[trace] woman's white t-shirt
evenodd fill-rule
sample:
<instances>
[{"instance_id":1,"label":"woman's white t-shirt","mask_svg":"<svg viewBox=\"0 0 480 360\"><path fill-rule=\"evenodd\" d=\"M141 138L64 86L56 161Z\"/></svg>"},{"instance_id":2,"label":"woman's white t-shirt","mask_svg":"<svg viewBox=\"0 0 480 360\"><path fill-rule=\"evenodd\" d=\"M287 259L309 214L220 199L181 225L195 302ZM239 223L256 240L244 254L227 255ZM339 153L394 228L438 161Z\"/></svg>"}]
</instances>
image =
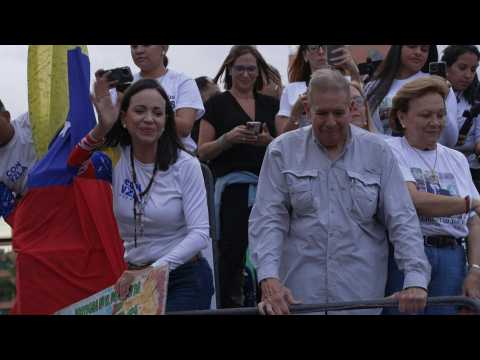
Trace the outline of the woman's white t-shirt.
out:
<instances>
[{"instance_id":1,"label":"woman's white t-shirt","mask_svg":"<svg viewBox=\"0 0 480 360\"><path fill-rule=\"evenodd\" d=\"M138 265L149 264L153 262L157 265L165 262L170 264L170 271L191 259L207 246L209 239L209 220L205 186L199 161L184 151L180 151L177 161L166 171L157 171L151 189L147 198L143 219L144 223L144 234L142 238L137 227L137 247L134 246L134 215L133 211L134 201L134 192L130 158L130 146L119 149L121 156L113 171L113 206L120 233L124 243L126 261ZM154 164L144 164L135 159L134 161L139 193L145 190L153 174Z\"/></svg>"},{"instance_id":2,"label":"woman's white t-shirt","mask_svg":"<svg viewBox=\"0 0 480 360\"><path fill-rule=\"evenodd\" d=\"M389 137L386 141L391 147L398 160L405 182L411 182L415 183L417 190L439 195L465 197L480 198L479 194L472 180L467 160L463 154L440 144L437 144L437 150L423 151L413 148L404 137ZM476 213L472 212L469 214L457 215L446 217L432 217L419 216L423 236L448 235L459 238L468 236L467 221ZM432 176L432 169L435 169L436 176Z\"/></svg>"},{"instance_id":3,"label":"woman's white t-shirt","mask_svg":"<svg viewBox=\"0 0 480 360\"><path fill-rule=\"evenodd\" d=\"M14 129L14 135L8 144L0 148L0 182L3 182L9 189L17 194L23 194L26 189L27 173L36 160L36 155L32 136L32 132L28 113L25 113L20 116L11 122Z\"/></svg>"}]
</instances>

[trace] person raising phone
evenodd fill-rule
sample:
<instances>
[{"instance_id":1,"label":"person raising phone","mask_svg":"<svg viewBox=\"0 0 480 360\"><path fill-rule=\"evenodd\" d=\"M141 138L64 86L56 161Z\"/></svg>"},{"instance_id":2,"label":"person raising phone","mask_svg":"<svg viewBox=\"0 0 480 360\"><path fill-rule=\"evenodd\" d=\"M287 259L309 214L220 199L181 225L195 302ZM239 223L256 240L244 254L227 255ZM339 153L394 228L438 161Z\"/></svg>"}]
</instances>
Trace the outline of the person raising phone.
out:
<instances>
[{"instance_id":1,"label":"person raising phone","mask_svg":"<svg viewBox=\"0 0 480 360\"><path fill-rule=\"evenodd\" d=\"M290 83L284 89L280 102L280 110L277 115L275 123L278 134L293 130L311 123L304 114L304 105L306 101L306 93L311 75L314 71L326 66L332 66L340 70L351 77L352 80L361 81L358 69L347 47L334 45L300 45L293 61L289 68L289 79ZM327 52L330 52L330 58L327 57ZM327 50L330 46L330 51Z\"/></svg>"}]
</instances>

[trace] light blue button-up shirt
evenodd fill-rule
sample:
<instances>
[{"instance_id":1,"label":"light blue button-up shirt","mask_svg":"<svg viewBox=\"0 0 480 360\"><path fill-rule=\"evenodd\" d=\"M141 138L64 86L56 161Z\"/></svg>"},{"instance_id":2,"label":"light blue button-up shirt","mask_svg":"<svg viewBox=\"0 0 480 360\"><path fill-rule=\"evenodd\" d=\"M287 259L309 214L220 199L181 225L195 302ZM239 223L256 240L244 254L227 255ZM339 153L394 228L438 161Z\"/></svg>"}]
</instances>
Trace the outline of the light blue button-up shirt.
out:
<instances>
[{"instance_id":1,"label":"light blue button-up shirt","mask_svg":"<svg viewBox=\"0 0 480 360\"><path fill-rule=\"evenodd\" d=\"M252 260L257 269L259 281L271 277L280 279L285 286L291 289L294 297L306 303L319 303L363 300L383 297L386 284L388 257L387 230L395 249L395 257L400 269L405 272L404 288L417 286L427 289L430 278L430 266L424 252L423 240L418 218L395 157L388 145L378 136L351 125L347 143L341 156L335 161L330 160L324 147L316 139L310 125L295 131L287 133L274 140L268 148L260 174L256 202L252 210L249 225L249 238ZM379 313L378 309L366 313Z\"/></svg>"}]
</instances>

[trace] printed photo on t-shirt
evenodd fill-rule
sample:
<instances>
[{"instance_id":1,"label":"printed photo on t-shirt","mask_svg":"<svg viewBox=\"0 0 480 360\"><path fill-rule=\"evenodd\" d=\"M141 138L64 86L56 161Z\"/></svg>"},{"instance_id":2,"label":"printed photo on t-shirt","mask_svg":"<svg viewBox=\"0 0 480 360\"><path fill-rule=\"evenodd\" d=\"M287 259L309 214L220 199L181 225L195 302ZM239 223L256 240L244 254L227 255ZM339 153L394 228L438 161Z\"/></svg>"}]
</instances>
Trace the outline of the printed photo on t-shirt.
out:
<instances>
[{"instance_id":1,"label":"printed photo on t-shirt","mask_svg":"<svg viewBox=\"0 0 480 360\"><path fill-rule=\"evenodd\" d=\"M444 173L412 167L410 169L413 177L415 178L417 190L437 195L452 196L459 196L458 188L453 174L448 172ZM465 220L463 215L453 215L455 216L430 218L423 216L419 216L420 221L424 223L441 223L448 224L460 230L465 226Z\"/></svg>"}]
</instances>

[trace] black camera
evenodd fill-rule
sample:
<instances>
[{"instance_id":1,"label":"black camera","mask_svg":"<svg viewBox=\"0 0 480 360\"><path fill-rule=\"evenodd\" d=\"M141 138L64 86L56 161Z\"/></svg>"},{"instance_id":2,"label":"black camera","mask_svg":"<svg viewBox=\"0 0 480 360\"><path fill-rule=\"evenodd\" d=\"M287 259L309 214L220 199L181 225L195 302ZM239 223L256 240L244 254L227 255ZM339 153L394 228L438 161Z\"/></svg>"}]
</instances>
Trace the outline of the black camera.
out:
<instances>
[{"instance_id":1,"label":"black camera","mask_svg":"<svg viewBox=\"0 0 480 360\"><path fill-rule=\"evenodd\" d=\"M133 76L130 68L128 67L121 67L107 70L98 75L102 76L102 75L107 72L109 73L107 79L110 81L116 81L116 84L113 86L119 91L123 91L130 86L133 81Z\"/></svg>"},{"instance_id":2,"label":"black camera","mask_svg":"<svg viewBox=\"0 0 480 360\"><path fill-rule=\"evenodd\" d=\"M429 73L432 75L436 75L446 79L447 75L447 66L445 62L432 62L430 63L429 64Z\"/></svg>"}]
</instances>

